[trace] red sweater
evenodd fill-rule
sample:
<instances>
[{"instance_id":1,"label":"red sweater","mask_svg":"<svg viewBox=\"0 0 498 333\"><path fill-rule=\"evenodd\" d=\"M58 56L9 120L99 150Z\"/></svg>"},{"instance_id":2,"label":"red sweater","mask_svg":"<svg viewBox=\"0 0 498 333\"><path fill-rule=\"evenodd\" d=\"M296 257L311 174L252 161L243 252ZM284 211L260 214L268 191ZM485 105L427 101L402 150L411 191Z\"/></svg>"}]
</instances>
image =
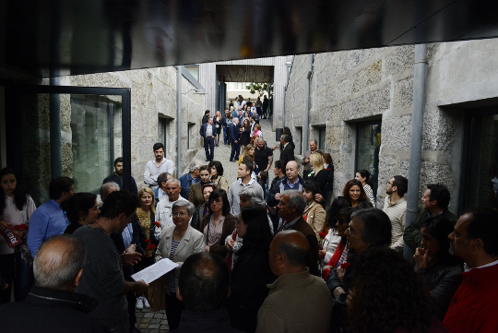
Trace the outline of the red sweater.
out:
<instances>
[{"instance_id":1,"label":"red sweater","mask_svg":"<svg viewBox=\"0 0 498 333\"><path fill-rule=\"evenodd\" d=\"M485 333L498 332L498 316L496 312L498 308L498 265L482 268L475 268L468 272L463 272L463 279L462 283L454 295L443 322L450 333L469 333L474 332Z\"/></svg>"}]
</instances>

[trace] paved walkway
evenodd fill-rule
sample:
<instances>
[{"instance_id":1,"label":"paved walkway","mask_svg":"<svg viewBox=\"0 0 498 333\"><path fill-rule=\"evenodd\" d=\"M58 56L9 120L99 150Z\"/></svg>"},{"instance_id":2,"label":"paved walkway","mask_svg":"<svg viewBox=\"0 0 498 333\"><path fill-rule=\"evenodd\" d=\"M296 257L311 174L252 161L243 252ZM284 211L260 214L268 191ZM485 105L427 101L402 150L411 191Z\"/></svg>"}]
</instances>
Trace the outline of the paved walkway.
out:
<instances>
[{"instance_id":1,"label":"paved walkway","mask_svg":"<svg viewBox=\"0 0 498 333\"><path fill-rule=\"evenodd\" d=\"M136 310L137 320L136 327L144 333L162 333L169 332L168 324L165 311L153 312L145 308L142 310ZM230 184L237 179L238 163L229 161L231 150L228 146L224 146L222 142L219 148L215 148L214 159L220 161L224 168L224 175ZM275 138L275 132L272 131L270 120L261 120L260 123L262 127L263 135L269 147L275 147L279 142ZM204 163L205 160L205 152L202 148L195 157ZM278 160L280 153L278 149L274 151L274 161ZM273 167L269 173L270 181L274 178Z\"/></svg>"}]
</instances>

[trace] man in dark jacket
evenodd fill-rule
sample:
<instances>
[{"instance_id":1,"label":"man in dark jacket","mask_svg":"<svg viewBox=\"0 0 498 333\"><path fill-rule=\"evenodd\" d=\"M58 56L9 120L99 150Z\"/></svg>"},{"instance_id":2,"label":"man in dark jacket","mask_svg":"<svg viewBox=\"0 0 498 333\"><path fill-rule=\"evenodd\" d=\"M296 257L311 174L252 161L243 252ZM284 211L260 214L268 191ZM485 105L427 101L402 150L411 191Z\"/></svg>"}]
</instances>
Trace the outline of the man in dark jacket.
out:
<instances>
[{"instance_id":1,"label":"man in dark jacket","mask_svg":"<svg viewBox=\"0 0 498 333\"><path fill-rule=\"evenodd\" d=\"M123 157L119 157L115 159L114 164L114 173L103 180L103 184L110 182L114 182L119 185L119 190L123 189ZM131 176L131 187L130 192L138 196L138 192L136 183L135 179Z\"/></svg>"},{"instance_id":2,"label":"man in dark jacket","mask_svg":"<svg viewBox=\"0 0 498 333\"><path fill-rule=\"evenodd\" d=\"M318 275L318 257L319 247L315 233L309 224L301 217L306 207L306 201L301 193L296 190L288 190L283 192L278 206L279 210L279 214L284 223L280 227L279 231L284 230L294 230L299 231L305 236L308 241L310 246L309 257L307 265L309 268L309 274Z\"/></svg>"},{"instance_id":3,"label":"man in dark jacket","mask_svg":"<svg viewBox=\"0 0 498 333\"><path fill-rule=\"evenodd\" d=\"M217 131L215 126L213 123L213 118L209 116L208 121L208 122L202 125L200 130L200 134L204 139L204 146L206 154L206 161L212 161L214 158L214 140L217 134Z\"/></svg>"},{"instance_id":4,"label":"man in dark jacket","mask_svg":"<svg viewBox=\"0 0 498 333\"><path fill-rule=\"evenodd\" d=\"M206 110L204 115L202 119L202 124L203 124L207 123L210 116L210 110Z\"/></svg>"},{"instance_id":5,"label":"man in dark jacket","mask_svg":"<svg viewBox=\"0 0 498 333\"><path fill-rule=\"evenodd\" d=\"M230 134L231 150L230 161L232 162L233 160L238 161L240 152L240 131L238 127L239 122L239 118L233 118L233 122L231 126L230 127L229 136Z\"/></svg>"},{"instance_id":6,"label":"man in dark jacket","mask_svg":"<svg viewBox=\"0 0 498 333\"><path fill-rule=\"evenodd\" d=\"M84 295L74 293L74 288L79 285L86 260L85 255L85 247L82 241L68 234L54 236L48 239L39 247L34 260L33 268L35 283L25 301L0 305L0 315L1 329L2 333L61 332L106 332L103 326L95 319L87 315L99 306L99 302Z\"/></svg>"},{"instance_id":7,"label":"man in dark jacket","mask_svg":"<svg viewBox=\"0 0 498 333\"><path fill-rule=\"evenodd\" d=\"M406 244L414 251L417 247L421 247L421 242L422 238L420 231L422 223L427 216L433 216L441 214L447 219L455 225L457 218L453 213L448 210L448 206L450 201L450 193L446 186L441 184L428 184L427 189L422 197L423 209L417 218L408 226L404 230L403 238Z\"/></svg>"},{"instance_id":8,"label":"man in dark jacket","mask_svg":"<svg viewBox=\"0 0 498 333\"><path fill-rule=\"evenodd\" d=\"M183 264L180 271L178 285L178 299L184 303L186 308L182 313L179 328L171 332L182 333L208 331L214 333L218 332L222 333L234 333L243 332L230 327L230 318L226 309L223 308L226 298L230 295L230 274L227 266L223 258L219 255L208 253L198 253L189 257Z\"/></svg>"},{"instance_id":9,"label":"man in dark jacket","mask_svg":"<svg viewBox=\"0 0 498 333\"><path fill-rule=\"evenodd\" d=\"M281 152L280 159L284 167L284 169L289 161L294 161L295 159L294 152L294 148L292 144L289 144L291 139L289 135L285 134L283 134L280 139L280 141L283 147Z\"/></svg>"}]
</instances>

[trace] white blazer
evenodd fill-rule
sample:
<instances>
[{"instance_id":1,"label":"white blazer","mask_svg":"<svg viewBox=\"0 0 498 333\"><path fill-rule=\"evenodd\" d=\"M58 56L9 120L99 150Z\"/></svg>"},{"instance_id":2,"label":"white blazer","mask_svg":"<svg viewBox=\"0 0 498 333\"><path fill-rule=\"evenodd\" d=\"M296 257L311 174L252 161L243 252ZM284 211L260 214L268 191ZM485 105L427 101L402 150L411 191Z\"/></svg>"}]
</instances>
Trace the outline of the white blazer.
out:
<instances>
[{"instance_id":1,"label":"white blazer","mask_svg":"<svg viewBox=\"0 0 498 333\"><path fill-rule=\"evenodd\" d=\"M179 273L184 261L190 256L196 253L205 252L204 239L204 235L189 225L182 239L179 244L172 260L179 265L175 270L175 290L178 286ZM174 231L177 226L173 225L167 227L162 230L156 256L156 261L162 258L170 258L170 254Z\"/></svg>"}]
</instances>

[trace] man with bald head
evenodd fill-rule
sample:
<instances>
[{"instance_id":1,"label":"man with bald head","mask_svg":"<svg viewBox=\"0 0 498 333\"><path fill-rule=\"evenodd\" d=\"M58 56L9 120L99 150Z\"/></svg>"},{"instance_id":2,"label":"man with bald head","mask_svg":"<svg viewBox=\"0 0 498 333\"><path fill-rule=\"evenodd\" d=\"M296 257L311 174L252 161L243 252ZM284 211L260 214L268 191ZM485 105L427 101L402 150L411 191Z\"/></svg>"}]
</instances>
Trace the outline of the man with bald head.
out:
<instances>
[{"instance_id":1,"label":"man with bald head","mask_svg":"<svg viewBox=\"0 0 498 333\"><path fill-rule=\"evenodd\" d=\"M308 257L308 262L309 272L314 275L318 275L318 264L317 266L319 248L316 236L312 228L302 217L302 215L306 206L306 201L301 193L296 190L287 190L282 193L282 197L278 206L279 210L279 215L283 222L278 231L287 230L295 230L301 232L305 237L308 240L310 249Z\"/></svg>"},{"instance_id":2,"label":"man with bald head","mask_svg":"<svg viewBox=\"0 0 498 333\"><path fill-rule=\"evenodd\" d=\"M270 290L269 295L259 310L258 317L257 333L274 332L327 332L332 311L332 298L324 281L318 277L310 275L306 266L308 261L310 248L306 237L300 232L294 230L280 231L274 238L270 246L269 257L270 268L277 277L274 283L268 286Z\"/></svg>"},{"instance_id":3,"label":"man with bald head","mask_svg":"<svg viewBox=\"0 0 498 333\"><path fill-rule=\"evenodd\" d=\"M302 185L304 184L304 180L298 175L300 171L299 166L296 161L291 161L286 164L281 161L282 165L285 166L283 172L285 170L286 176L277 182L270 191L270 192L267 198L267 202L269 206L278 209L278 205L284 191L289 190L296 190L302 192L303 190ZM276 228L277 230L281 227L282 223L282 219L280 219L278 227Z\"/></svg>"},{"instance_id":4,"label":"man with bald head","mask_svg":"<svg viewBox=\"0 0 498 333\"><path fill-rule=\"evenodd\" d=\"M84 242L73 236L68 234L64 234L51 237L42 243L38 250L34 259L33 268L35 283L25 301L0 305L0 313L1 331L5 333L42 332L106 332L99 322L87 314L93 311L99 305L98 301L83 295L74 293L74 290L80 283L86 259Z\"/></svg>"}]
</instances>

